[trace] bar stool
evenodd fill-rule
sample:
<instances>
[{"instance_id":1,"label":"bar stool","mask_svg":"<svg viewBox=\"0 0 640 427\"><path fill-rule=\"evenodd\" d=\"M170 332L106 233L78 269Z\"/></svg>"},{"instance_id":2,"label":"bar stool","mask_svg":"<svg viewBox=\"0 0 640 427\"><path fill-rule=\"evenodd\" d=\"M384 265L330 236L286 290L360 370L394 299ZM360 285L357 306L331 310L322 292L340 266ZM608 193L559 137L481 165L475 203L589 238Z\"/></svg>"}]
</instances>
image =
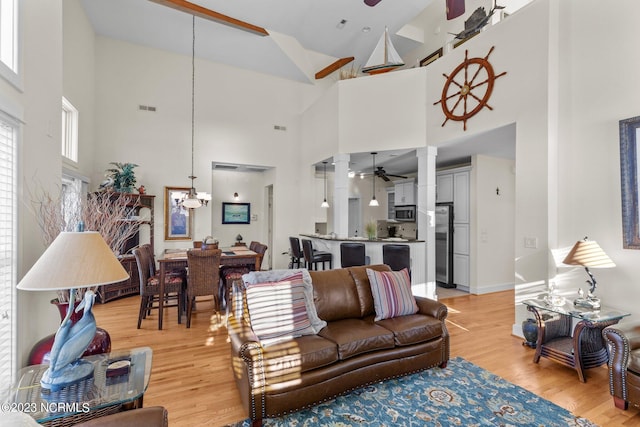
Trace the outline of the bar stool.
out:
<instances>
[{"instance_id":1,"label":"bar stool","mask_svg":"<svg viewBox=\"0 0 640 427\"><path fill-rule=\"evenodd\" d=\"M303 252L304 257L307 268L313 270L317 270L317 264L321 262L323 270L325 270L325 262L329 262L329 269L333 268L332 267L332 254L329 252L318 251L314 250L312 244L311 240L305 239L301 239Z\"/></svg>"},{"instance_id":2,"label":"bar stool","mask_svg":"<svg viewBox=\"0 0 640 427\"><path fill-rule=\"evenodd\" d=\"M410 246L402 244L384 244L382 248L383 252L383 263L389 266L394 271L399 271L406 267L411 275L411 269Z\"/></svg>"},{"instance_id":3,"label":"bar stool","mask_svg":"<svg viewBox=\"0 0 640 427\"><path fill-rule=\"evenodd\" d=\"M365 251L365 245L362 243L357 243L350 242L346 243L340 243L341 263L341 267L343 268L355 266L359 266L366 265L367 263Z\"/></svg>"},{"instance_id":4,"label":"bar stool","mask_svg":"<svg viewBox=\"0 0 640 427\"><path fill-rule=\"evenodd\" d=\"M289 237L290 244L291 262L291 268L305 268L305 263L304 256L300 246L300 242L299 238L295 237Z\"/></svg>"}]
</instances>

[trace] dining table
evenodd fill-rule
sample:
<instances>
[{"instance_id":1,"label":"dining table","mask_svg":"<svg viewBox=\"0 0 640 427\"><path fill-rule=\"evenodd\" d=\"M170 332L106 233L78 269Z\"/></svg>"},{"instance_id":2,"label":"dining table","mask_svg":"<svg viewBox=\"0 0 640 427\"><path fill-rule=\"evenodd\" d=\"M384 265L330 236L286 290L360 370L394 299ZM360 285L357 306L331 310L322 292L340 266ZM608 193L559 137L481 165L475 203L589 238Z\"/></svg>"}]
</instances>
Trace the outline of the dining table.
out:
<instances>
[{"instance_id":1,"label":"dining table","mask_svg":"<svg viewBox=\"0 0 640 427\"><path fill-rule=\"evenodd\" d=\"M261 264L260 255L244 246L233 246L235 247L221 248L220 268L232 266L241 266L246 267L253 271L259 269ZM159 269L159 295L164 296L164 291L165 276L167 271L187 269L188 264L187 253L187 249L168 249L158 261ZM158 302L159 319L158 322L158 329L162 331L164 300L162 296ZM182 314L178 313L179 317Z\"/></svg>"}]
</instances>

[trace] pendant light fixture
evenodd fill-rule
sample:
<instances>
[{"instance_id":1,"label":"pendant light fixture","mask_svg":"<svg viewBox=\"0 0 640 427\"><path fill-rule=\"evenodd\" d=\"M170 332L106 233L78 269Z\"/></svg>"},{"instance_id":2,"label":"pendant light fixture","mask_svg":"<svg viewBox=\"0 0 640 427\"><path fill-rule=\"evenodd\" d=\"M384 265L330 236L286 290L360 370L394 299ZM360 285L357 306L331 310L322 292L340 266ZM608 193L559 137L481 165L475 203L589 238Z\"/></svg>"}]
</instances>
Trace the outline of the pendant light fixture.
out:
<instances>
[{"instance_id":1,"label":"pendant light fixture","mask_svg":"<svg viewBox=\"0 0 640 427\"><path fill-rule=\"evenodd\" d=\"M328 208L330 207L327 201L327 181L326 168L327 162L323 160L324 170L324 199L320 206L323 208Z\"/></svg>"},{"instance_id":2,"label":"pendant light fixture","mask_svg":"<svg viewBox=\"0 0 640 427\"><path fill-rule=\"evenodd\" d=\"M379 205L379 203L376 198L375 183L376 178L375 171L376 171L375 158L377 152L372 152L373 160L373 192L371 201L369 202L369 206L374 207L380 206Z\"/></svg>"},{"instance_id":3,"label":"pendant light fixture","mask_svg":"<svg viewBox=\"0 0 640 427\"><path fill-rule=\"evenodd\" d=\"M171 195L176 201L176 203L190 209L198 208L202 206L206 206L211 199L211 195L205 192L196 192L194 185L194 180L197 178L194 175L194 133L195 111L195 34L195 14L192 19L192 60L191 111L191 175L188 177L191 181L191 187L188 193L180 192L175 192Z\"/></svg>"}]
</instances>

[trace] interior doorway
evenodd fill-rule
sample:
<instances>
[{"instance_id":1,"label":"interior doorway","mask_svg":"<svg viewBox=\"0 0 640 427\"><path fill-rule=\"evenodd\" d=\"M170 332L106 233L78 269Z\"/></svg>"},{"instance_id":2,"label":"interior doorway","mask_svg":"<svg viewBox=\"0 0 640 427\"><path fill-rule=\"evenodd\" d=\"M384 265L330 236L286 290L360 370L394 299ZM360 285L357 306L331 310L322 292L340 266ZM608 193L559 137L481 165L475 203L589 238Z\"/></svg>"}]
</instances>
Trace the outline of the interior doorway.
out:
<instances>
[{"instance_id":1,"label":"interior doorway","mask_svg":"<svg viewBox=\"0 0 640 427\"><path fill-rule=\"evenodd\" d=\"M274 246L273 237L273 185L268 185L265 189L266 193L265 198L266 205L265 208L266 215L267 237L267 246L272 249L267 251L267 262L265 267L263 259L263 269L271 270L273 267L273 250Z\"/></svg>"}]
</instances>

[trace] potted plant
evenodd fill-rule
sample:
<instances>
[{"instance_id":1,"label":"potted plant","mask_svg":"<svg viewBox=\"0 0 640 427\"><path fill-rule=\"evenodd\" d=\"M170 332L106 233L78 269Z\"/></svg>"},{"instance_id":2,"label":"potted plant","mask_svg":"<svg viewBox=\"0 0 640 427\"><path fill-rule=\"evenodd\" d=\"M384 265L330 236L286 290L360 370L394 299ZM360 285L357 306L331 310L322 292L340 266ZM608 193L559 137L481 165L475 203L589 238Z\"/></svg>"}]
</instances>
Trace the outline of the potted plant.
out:
<instances>
[{"instance_id":1,"label":"potted plant","mask_svg":"<svg viewBox=\"0 0 640 427\"><path fill-rule=\"evenodd\" d=\"M107 176L113 180L113 187L117 192L132 193L136 182L134 168L139 165L131 163L109 162L115 167L106 170Z\"/></svg>"}]
</instances>

